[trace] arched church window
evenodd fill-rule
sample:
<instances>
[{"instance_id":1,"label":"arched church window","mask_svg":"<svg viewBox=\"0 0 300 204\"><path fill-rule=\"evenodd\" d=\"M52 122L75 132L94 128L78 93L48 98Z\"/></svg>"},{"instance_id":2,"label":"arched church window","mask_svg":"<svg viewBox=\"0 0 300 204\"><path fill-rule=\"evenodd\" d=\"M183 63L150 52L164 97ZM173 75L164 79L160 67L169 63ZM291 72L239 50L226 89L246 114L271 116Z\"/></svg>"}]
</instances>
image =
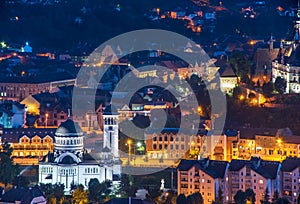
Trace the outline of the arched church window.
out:
<instances>
[{"instance_id":1,"label":"arched church window","mask_svg":"<svg viewBox=\"0 0 300 204\"><path fill-rule=\"evenodd\" d=\"M67 140L67 145L69 145L69 140Z\"/></svg>"}]
</instances>

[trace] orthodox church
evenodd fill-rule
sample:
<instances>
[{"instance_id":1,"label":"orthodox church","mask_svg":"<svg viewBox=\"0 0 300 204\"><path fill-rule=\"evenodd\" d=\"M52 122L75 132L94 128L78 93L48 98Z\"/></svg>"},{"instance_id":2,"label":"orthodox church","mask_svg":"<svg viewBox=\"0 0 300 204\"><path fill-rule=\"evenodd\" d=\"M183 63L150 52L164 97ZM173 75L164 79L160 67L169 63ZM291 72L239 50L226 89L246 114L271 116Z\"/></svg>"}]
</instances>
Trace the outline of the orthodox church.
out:
<instances>
[{"instance_id":1,"label":"orthodox church","mask_svg":"<svg viewBox=\"0 0 300 204\"><path fill-rule=\"evenodd\" d=\"M65 193L68 194L71 189L71 185L77 185L82 184L86 189L91 178L97 178L101 182L108 180L112 181L115 186L120 182L121 168L121 161L119 157L118 144L118 113L112 113L109 105L103 112L104 129L103 138L103 146L99 153L88 153L84 148L84 139L85 135L79 125L73 121L70 117L58 127L54 135L54 152L47 154L39 164L39 183L53 183L51 184L60 183L65 185Z\"/></svg>"}]
</instances>

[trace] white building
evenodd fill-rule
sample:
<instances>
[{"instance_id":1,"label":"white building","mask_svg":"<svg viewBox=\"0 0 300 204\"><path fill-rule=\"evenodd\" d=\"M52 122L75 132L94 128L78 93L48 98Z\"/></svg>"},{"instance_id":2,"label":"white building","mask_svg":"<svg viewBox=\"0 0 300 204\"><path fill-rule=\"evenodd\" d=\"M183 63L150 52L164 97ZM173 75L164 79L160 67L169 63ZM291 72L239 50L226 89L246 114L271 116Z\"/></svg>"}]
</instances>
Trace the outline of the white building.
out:
<instances>
[{"instance_id":1,"label":"white building","mask_svg":"<svg viewBox=\"0 0 300 204\"><path fill-rule=\"evenodd\" d=\"M58 127L55 133L54 153L47 155L42 162L39 163L39 183L60 183L64 184L66 193L69 193L71 184L82 184L86 189L91 178L97 178L101 182L107 180L111 180L115 186L119 183L121 171L121 160L119 159L118 144L118 115L111 112L109 107L104 112L103 116L104 120L104 130L103 147L101 153L88 153L85 151L83 142L84 138L84 134L78 124L69 118Z\"/></svg>"},{"instance_id":2,"label":"white building","mask_svg":"<svg viewBox=\"0 0 300 204\"><path fill-rule=\"evenodd\" d=\"M221 71L222 73L220 75L220 88L223 93L228 93L232 92L233 89L237 86L238 82L238 78L236 74L234 72L230 66L228 66L223 70L225 71Z\"/></svg>"},{"instance_id":3,"label":"white building","mask_svg":"<svg viewBox=\"0 0 300 204\"><path fill-rule=\"evenodd\" d=\"M281 44L278 59L279 60L275 60L272 64L272 81L275 82L276 78L279 77L283 78L286 82L286 89L285 93L300 93L300 62L299 58L300 48L300 8L298 8L298 12L294 27L294 38L291 40L282 41Z\"/></svg>"},{"instance_id":4,"label":"white building","mask_svg":"<svg viewBox=\"0 0 300 204\"><path fill-rule=\"evenodd\" d=\"M300 93L300 66L294 66L289 64L285 64L279 63L276 59L272 64L272 82L275 83L277 77L279 77L283 78L286 82L286 89L285 93Z\"/></svg>"}]
</instances>

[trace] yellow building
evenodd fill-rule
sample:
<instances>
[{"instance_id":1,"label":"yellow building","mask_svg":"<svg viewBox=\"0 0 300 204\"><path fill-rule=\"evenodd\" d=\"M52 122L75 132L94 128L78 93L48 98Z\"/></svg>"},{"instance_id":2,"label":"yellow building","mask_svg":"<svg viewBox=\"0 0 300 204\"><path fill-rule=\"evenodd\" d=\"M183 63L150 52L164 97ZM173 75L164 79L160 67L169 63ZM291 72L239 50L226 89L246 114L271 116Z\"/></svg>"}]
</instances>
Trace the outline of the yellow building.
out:
<instances>
[{"instance_id":1,"label":"yellow building","mask_svg":"<svg viewBox=\"0 0 300 204\"><path fill-rule=\"evenodd\" d=\"M14 162L23 165L32 165L32 164L36 165L41 157L47 155L48 153L53 151L53 136L56 129L54 128L9 128L3 130L3 134L1 135L0 142L8 142L13 149L12 155Z\"/></svg>"},{"instance_id":2,"label":"yellow building","mask_svg":"<svg viewBox=\"0 0 300 204\"><path fill-rule=\"evenodd\" d=\"M271 129L249 128L242 128L240 132L236 145L238 150L238 154L233 159L250 159L252 155L259 157L265 160L276 161L281 161L288 157L300 157L300 136L296 136L287 128L276 130L278 129Z\"/></svg>"}]
</instances>

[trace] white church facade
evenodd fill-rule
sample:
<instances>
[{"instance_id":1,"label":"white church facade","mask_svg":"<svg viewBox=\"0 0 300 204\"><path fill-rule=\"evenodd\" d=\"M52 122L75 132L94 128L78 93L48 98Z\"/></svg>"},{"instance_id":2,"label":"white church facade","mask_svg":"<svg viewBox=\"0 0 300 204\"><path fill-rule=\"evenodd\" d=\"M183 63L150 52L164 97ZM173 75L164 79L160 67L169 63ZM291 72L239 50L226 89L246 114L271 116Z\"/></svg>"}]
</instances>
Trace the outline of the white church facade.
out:
<instances>
[{"instance_id":1,"label":"white church facade","mask_svg":"<svg viewBox=\"0 0 300 204\"><path fill-rule=\"evenodd\" d=\"M97 178L101 182L108 180L112 181L113 185L118 185L120 180L121 172L121 161L119 157L118 144L118 114L113 115L110 110L108 111L104 111L103 115L104 123L103 144L102 151L98 153L87 153L84 147L83 141L84 139L84 134L79 125L69 118L58 127L55 134L54 152L47 155L39 164L39 183L49 183L53 184L60 183L65 185L65 193L69 193L71 189L71 185L77 185L82 184L86 189L91 178Z\"/></svg>"}]
</instances>

